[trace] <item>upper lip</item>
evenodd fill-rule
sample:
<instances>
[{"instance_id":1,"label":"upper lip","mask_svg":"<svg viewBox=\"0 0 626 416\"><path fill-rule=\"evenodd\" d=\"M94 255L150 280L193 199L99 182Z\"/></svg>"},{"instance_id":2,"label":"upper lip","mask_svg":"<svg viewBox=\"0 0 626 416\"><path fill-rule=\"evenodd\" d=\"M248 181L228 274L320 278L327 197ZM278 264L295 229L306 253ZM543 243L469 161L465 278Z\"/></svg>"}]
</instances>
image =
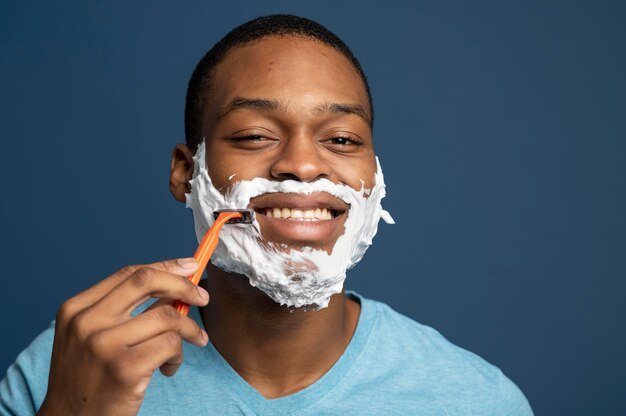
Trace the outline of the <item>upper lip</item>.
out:
<instances>
[{"instance_id":1,"label":"upper lip","mask_svg":"<svg viewBox=\"0 0 626 416\"><path fill-rule=\"evenodd\" d=\"M255 210L259 210L267 208L282 208L308 210L319 208L324 208L342 213L348 209L350 206L340 199L324 192L319 192L306 195L293 193L268 193L255 197L250 200L249 208Z\"/></svg>"}]
</instances>

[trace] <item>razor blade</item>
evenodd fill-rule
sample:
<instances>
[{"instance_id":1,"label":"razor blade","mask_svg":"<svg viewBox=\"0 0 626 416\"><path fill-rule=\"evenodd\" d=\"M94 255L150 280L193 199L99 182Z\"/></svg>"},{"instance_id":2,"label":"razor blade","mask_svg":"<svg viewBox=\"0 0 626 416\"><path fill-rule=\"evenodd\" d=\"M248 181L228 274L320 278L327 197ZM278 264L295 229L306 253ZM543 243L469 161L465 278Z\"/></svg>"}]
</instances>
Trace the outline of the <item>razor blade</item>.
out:
<instances>
[{"instance_id":1,"label":"razor blade","mask_svg":"<svg viewBox=\"0 0 626 416\"><path fill-rule=\"evenodd\" d=\"M243 215L239 218L233 218L228 220L227 224L250 224L254 221L255 217L255 212L250 209L220 209L222 210L217 210L213 212L214 219L216 220L221 213L226 212L237 212Z\"/></svg>"}]
</instances>

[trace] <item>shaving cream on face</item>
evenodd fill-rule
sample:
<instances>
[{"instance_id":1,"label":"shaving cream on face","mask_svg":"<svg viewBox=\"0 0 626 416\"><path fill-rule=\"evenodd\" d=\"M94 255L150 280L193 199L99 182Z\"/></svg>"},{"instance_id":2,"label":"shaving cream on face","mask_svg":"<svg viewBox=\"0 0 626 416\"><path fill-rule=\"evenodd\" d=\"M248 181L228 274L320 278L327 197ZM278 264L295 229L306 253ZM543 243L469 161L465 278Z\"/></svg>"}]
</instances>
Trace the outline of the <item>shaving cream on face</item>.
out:
<instances>
[{"instance_id":1,"label":"shaving cream on face","mask_svg":"<svg viewBox=\"0 0 626 416\"><path fill-rule=\"evenodd\" d=\"M248 225L240 224L225 225L220 232L219 243L210 261L223 270L247 276L251 285L260 289L276 302L289 307L313 306L319 309L326 307L332 295L341 292L346 275L346 271L360 261L376 233L379 219L391 224L393 220L388 212L382 209L381 201L385 194L385 185L378 157L374 188L357 191L349 186L335 184L327 179L322 179L311 182L302 182L294 180L272 181L262 178L238 181L223 194L214 187L207 171L205 159L205 143L201 142L194 157L194 169L190 193L186 194L186 206L192 209L198 243L202 239L214 221L213 212L220 209L246 209L252 198L267 193L290 193L309 194L317 192L325 192L339 198L349 205L344 232L337 240L330 254L323 250L306 247L297 250L282 244L268 242L263 239L258 221Z\"/></svg>"}]
</instances>

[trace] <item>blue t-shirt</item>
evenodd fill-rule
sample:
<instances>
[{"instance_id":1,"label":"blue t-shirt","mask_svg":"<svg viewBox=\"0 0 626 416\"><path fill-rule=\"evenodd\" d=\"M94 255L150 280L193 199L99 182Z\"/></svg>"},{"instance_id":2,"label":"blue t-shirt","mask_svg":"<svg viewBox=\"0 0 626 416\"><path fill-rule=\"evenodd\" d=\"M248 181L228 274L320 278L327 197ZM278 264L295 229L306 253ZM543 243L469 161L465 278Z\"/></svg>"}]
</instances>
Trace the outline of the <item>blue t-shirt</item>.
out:
<instances>
[{"instance_id":1,"label":"blue t-shirt","mask_svg":"<svg viewBox=\"0 0 626 416\"><path fill-rule=\"evenodd\" d=\"M416 322L398 313L385 304L364 298L354 293L348 294L361 303L361 312L355 333L345 352L329 371L312 385L294 394L271 400L266 399L238 375L211 344L202 349L184 342L184 362L174 377L168 378L155 371L139 414L152 416L171 415L296 415L300 416L341 415L499 415L533 415L532 410L522 392L498 369L474 354L452 344L434 329ZM34 415L45 397L54 331L53 325L40 335L19 356L0 383L0 415ZM202 325L198 308L192 306L189 316Z\"/></svg>"}]
</instances>

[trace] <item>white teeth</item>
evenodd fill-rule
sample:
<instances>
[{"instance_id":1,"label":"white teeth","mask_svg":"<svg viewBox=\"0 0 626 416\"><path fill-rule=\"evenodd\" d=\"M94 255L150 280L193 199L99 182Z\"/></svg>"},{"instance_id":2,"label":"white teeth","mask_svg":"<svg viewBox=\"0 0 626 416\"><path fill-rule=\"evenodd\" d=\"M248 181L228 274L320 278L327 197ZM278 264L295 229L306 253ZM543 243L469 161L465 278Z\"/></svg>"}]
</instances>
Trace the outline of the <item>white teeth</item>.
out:
<instances>
[{"instance_id":1,"label":"white teeth","mask_svg":"<svg viewBox=\"0 0 626 416\"><path fill-rule=\"evenodd\" d=\"M308 221L329 220L333 218L332 212L326 208L319 208L307 210L280 208L274 207L276 208L265 208L265 214L267 217L280 218L288 218L293 220Z\"/></svg>"}]
</instances>

